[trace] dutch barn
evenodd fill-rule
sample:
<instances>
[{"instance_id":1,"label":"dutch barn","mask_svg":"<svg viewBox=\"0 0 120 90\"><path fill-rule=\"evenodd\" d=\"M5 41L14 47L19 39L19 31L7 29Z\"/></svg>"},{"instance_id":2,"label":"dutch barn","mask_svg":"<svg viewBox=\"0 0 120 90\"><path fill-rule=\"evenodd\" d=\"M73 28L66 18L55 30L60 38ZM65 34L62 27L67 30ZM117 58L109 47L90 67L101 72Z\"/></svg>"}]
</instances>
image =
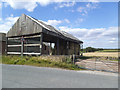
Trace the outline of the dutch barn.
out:
<instances>
[{"instance_id":1,"label":"dutch barn","mask_svg":"<svg viewBox=\"0 0 120 90\"><path fill-rule=\"evenodd\" d=\"M76 55L80 55L80 51L83 45L83 42L78 39L72 35L68 33L57 29L50 25L48 25L44 22L36 19L27 15L23 14L22 14L16 22L8 32L7 35L7 54L13 54L30 55L45 55L43 54L50 55L70 55L74 54Z\"/></svg>"}]
</instances>

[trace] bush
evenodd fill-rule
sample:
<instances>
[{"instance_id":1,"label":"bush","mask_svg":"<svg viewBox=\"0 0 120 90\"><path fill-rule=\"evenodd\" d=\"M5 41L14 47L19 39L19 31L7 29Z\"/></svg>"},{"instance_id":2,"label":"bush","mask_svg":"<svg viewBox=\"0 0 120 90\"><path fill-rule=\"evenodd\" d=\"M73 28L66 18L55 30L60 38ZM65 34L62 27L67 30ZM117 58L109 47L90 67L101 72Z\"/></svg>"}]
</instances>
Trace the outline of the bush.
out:
<instances>
[{"instance_id":1,"label":"bush","mask_svg":"<svg viewBox=\"0 0 120 90\"><path fill-rule=\"evenodd\" d=\"M98 48L88 47L84 49L83 52L92 52L104 50L102 48Z\"/></svg>"}]
</instances>

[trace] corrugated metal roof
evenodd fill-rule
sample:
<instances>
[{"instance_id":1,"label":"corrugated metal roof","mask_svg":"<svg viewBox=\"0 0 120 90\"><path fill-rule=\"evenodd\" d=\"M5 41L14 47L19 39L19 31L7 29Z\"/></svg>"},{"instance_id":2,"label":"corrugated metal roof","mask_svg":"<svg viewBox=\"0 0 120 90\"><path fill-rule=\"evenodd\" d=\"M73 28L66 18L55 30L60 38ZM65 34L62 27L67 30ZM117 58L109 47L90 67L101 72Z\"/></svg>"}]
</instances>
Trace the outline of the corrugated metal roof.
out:
<instances>
[{"instance_id":1,"label":"corrugated metal roof","mask_svg":"<svg viewBox=\"0 0 120 90\"><path fill-rule=\"evenodd\" d=\"M43 32L54 36L59 37L66 40L70 40L74 42L84 43L72 35L64 31L59 30L52 26L45 23L44 21L38 20L30 16L23 14L22 15L13 26L8 32L7 35L7 37L13 37L17 36L15 37L19 36L32 34L36 33L40 33ZM27 20L30 22L28 23L26 22L28 24L23 23L26 21L23 20ZM29 27L25 27L24 25L29 25ZM18 27L18 25L21 25L21 27ZM26 17L29 18L29 19L26 19ZM33 24L34 21L36 24ZM39 29L35 29L36 27ZM31 21L28 20L30 19ZM35 28L33 28L34 26Z\"/></svg>"},{"instance_id":2,"label":"corrugated metal roof","mask_svg":"<svg viewBox=\"0 0 120 90\"><path fill-rule=\"evenodd\" d=\"M58 30L54 27L50 25L48 25L45 23L43 22L45 21L38 20L36 19L29 16L31 19L35 19L34 21L37 21L37 23L44 27L46 29L56 33L62 35L67 38L69 38L73 40L75 40L81 42L83 41L81 41L77 38L70 34L64 31Z\"/></svg>"}]
</instances>

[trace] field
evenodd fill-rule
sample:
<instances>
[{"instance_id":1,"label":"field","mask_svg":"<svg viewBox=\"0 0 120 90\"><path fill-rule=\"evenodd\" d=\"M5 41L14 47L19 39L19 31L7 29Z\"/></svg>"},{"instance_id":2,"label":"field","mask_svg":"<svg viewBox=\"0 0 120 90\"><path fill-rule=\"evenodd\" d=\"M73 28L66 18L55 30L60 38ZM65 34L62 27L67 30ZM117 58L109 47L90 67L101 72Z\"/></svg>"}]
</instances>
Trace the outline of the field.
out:
<instances>
[{"instance_id":1,"label":"field","mask_svg":"<svg viewBox=\"0 0 120 90\"><path fill-rule=\"evenodd\" d=\"M103 49L105 50L96 51L99 52L118 52L118 50L116 49Z\"/></svg>"},{"instance_id":2,"label":"field","mask_svg":"<svg viewBox=\"0 0 120 90\"><path fill-rule=\"evenodd\" d=\"M100 56L105 57L113 57L118 58L118 52L90 52L86 53L83 53L83 56L99 56L102 57Z\"/></svg>"}]
</instances>

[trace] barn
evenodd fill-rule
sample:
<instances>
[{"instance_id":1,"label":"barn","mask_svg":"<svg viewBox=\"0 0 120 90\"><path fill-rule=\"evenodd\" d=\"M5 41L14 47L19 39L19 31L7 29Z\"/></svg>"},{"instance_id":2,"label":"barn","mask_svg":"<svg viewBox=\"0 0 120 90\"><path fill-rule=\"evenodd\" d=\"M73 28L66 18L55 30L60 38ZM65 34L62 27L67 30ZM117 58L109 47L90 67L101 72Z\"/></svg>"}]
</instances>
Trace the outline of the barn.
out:
<instances>
[{"instance_id":1,"label":"barn","mask_svg":"<svg viewBox=\"0 0 120 90\"><path fill-rule=\"evenodd\" d=\"M16 22L7 33L7 54L12 54L29 55L71 55L75 54L76 55L80 55L80 50L81 50L83 46L83 42L78 39L72 35L66 32L59 30L58 30L52 26L51 25L47 25L44 21L38 20L30 16L23 14L22 14Z\"/></svg>"}]
</instances>

